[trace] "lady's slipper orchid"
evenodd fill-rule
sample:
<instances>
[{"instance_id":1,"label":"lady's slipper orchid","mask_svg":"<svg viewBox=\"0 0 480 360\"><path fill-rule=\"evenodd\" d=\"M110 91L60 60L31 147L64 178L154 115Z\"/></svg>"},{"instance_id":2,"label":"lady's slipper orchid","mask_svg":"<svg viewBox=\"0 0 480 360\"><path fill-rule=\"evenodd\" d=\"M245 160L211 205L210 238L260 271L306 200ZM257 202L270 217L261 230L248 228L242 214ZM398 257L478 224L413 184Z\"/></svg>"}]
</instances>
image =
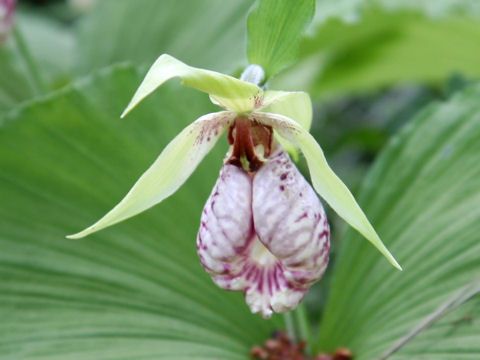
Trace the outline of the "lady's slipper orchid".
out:
<instances>
[{"instance_id":1,"label":"lady's slipper orchid","mask_svg":"<svg viewBox=\"0 0 480 360\"><path fill-rule=\"evenodd\" d=\"M298 147L306 158L314 189L344 219L364 236L397 268L401 269L380 239L348 189L329 167L320 147L308 131L313 117L309 94L298 92L264 91L253 83L211 71L191 67L168 55L161 55L153 65L122 115L122 118L147 96L167 80L176 77L182 78L183 84L210 94L211 101L227 110L205 115L196 120L171 141L152 165L139 179L123 200L95 224L68 238L80 238L142 212L174 193L187 179L223 133L228 130L229 149L219 177L202 213L200 229L197 238L197 249L202 264L218 286L227 289L244 291L248 305L252 311L268 318L274 312L284 312L296 307L310 286L322 276L328 262L329 244L329 228L323 208L316 194L293 164L284 149L294 153ZM261 68L253 66L257 73L261 75Z\"/></svg>"}]
</instances>

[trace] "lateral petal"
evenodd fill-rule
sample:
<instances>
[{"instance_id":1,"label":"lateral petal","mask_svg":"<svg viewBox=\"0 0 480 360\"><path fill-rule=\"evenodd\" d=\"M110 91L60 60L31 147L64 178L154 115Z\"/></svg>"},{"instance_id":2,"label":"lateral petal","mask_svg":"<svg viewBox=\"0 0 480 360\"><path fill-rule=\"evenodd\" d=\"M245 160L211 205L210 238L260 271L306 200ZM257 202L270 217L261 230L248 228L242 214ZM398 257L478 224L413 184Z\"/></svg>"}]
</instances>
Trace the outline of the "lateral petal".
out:
<instances>
[{"instance_id":1,"label":"lateral petal","mask_svg":"<svg viewBox=\"0 0 480 360\"><path fill-rule=\"evenodd\" d=\"M165 82L175 77L180 77L183 84L201 91L210 94L217 103L227 109L239 113L248 112L253 110L261 97L263 92L258 86L221 73L189 66L173 57L167 54L162 54L151 67L128 105L120 117L124 117L127 114L145 98Z\"/></svg>"},{"instance_id":2,"label":"lateral petal","mask_svg":"<svg viewBox=\"0 0 480 360\"><path fill-rule=\"evenodd\" d=\"M305 130L309 131L311 126L312 118L312 104L309 94L305 92L295 92L273 91L265 91L263 102L264 107L259 110L262 112L267 112L279 114L286 116L300 124ZM283 147L292 155L295 160L298 160L297 146L293 143L283 138L278 138Z\"/></svg>"},{"instance_id":3,"label":"lateral petal","mask_svg":"<svg viewBox=\"0 0 480 360\"><path fill-rule=\"evenodd\" d=\"M203 158L211 149L222 134L232 122L236 114L231 112L218 112L202 116L186 128L169 143L148 170L142 175L123 199L109 212L97 222L79 233L67 236L73 239L80 238L131 217L147 209L160 202L175 192L188 178Z\"/></svg>"},{"instance_id":4,"label":"lateral petal","mask_svg":"<svg viewBox=\"0 0 480 360\"><path fill-rule=\"evenodd\" d=\"M393 266L400 270L400 266L381 240L347 187L338 177L329 166L321 148L311 134L295 121L285 116L271 113L263 113L259 112L254 114L256 120L273 127L278 133L282 137L298 145L307 160L313 186L320 196L325 199L330 206L347 222L358 231L378 249L389 261Z\"/></svg>"},{"instance_id":5,"label":"lateral petal","mask_svg":"<svg viewBox=\"0 0 480 360\"><path fill-rule=\"evenodd\" d=\"M283 115L298 122L302 127L308 131L310 130L312 119L312 103L309 94L305 92L290 92L269 90L264 92L263 106L260 111L265 112L269 112Z\"/></svg>"}]
</instances>

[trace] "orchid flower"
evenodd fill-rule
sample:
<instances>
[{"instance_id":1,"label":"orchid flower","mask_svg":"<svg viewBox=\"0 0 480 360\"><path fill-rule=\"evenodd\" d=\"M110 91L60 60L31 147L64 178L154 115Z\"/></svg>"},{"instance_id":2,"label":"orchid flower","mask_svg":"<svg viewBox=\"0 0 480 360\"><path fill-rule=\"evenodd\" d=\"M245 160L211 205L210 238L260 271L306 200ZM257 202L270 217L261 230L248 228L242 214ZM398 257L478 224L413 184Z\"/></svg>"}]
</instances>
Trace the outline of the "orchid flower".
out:
<instances>
[{"instance_id":1,"label":"orchid flower","mask_svg":"<svg viewBox=\"0 0 480 360\"><path fill-rule=\"evenodd\" d=\"M218 286L225 289L243 291L251 311L267 318L274 312L282 313L295 308L313 283L321 278L328 263L330 232L324 209L314 190L295 167L285 150L294 153L298 148L306 158L314 189L339 215L366 238L397 268L402 269L382 242L349 190L330 168L320 147L309 132L312 116L312 108L309 94L301 92L264 91L257 85L263 76L263 69L257 65L250 65L240 80L217 72L191 67L165 53L156 60L122 115L122 118L147 96L169 79L179 76L185 85L209 94L212 102L226 110L205 115L194 121L170 142L151 166L139 179L121 202L93 225L68 238L80 238L131 217L155 205L174 193L187 179L221 136L227 131L230 146L218 179L202 213L200 228L197 237L197 251L203 266Z\"/></svg>"}]
</instances>

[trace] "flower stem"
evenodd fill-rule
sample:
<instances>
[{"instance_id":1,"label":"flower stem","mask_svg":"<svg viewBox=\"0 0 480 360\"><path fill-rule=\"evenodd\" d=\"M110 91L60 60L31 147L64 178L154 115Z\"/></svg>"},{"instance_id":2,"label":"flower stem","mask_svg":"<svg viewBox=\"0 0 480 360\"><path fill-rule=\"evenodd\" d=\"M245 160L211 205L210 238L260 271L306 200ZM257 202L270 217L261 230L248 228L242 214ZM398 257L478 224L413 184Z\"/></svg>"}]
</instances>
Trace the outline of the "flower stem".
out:
<instances>
[{"instance_id":1,"label":"flower stem","mask_svg":"<svg viewBox=\"0 0 480 360\"><path fill-rule=\"evenodd\" d=\"M307 354L312 354L311 337L311 328L305 307L302 303L296 309L290 312L284 314L285 321L287 333L291 339L293 342L306 341L306 350Z\"/></svg>"},{"instance_id":2,"label":"flower stem","mask_svg":"<svg viewBox=\"0 0 480 360\"><path fill-rule=\"evenodd\" d=\"M284 317L286 329L286 331L291 341L296 342L297 340L296 331L294 323L294 319L293 314L292 316L293 310L292 312L288 312L283 315Z\"/></svg>"},{"instance_id":3,"label":"flower stem","mask_svg":"<svg viewBox=\"0 0 480 360\"><path fill-rule=\"evenodd\" d=\"M46 88L44 83L42 79L36 63L26 43L24 38L19 29L18 26L14 26L13 31L13 37L17 45L18 49L24 60L26 64L28 72L30 73L34 90L36 95L44 93Z\"/></svg>"},{"instance_id":4,"label":"flower stem","mask_svg":"<svg viewBox=\"0 0 480 360\"><path fill-rule=\"evenodd\" d=\"M300 337L300 340L305 340L309 345L311 338L311 329L310 324L308 320L307 313L304 305L300 304L294 312L294 314L298 328L299 333Z\"/></svg>"}]
</instances>

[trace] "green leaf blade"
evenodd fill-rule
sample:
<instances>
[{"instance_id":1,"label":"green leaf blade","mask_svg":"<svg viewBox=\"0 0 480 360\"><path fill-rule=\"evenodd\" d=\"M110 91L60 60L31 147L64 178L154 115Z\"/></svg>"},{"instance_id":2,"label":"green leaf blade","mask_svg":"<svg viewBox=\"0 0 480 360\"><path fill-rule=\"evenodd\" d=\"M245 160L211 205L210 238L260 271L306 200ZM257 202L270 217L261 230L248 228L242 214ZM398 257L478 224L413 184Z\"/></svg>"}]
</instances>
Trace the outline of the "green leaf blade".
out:
<instances>
[{"instance_id":1,"label":"green leaf blade","mask_svg":"<svg viewBox=\"0 0 480 360\"><path fill-rule=\"evenodd\" d=\"M217 288L202 268L196 254L195 239L202 207L215 181L227 146L220 143L205 159L183 188L157 207L116 227L83 240L66 240L63 236L101 215L123 195L161 150L191 119L214 110L213 106L203 94L170 84L146 101L127 122L117 118L141 78L131 67L118 67L96 74L81 84L19 109L0 121L0 161L2 170L0 174L0 279L0 354L0 358L45 359L159 359L216 358L238 360L246 358L251 346L262 342L281 322L277 319L267 322L249 313L242 294L223 291ZM189 107L172 105L179 96L189 103Z\"/></svg>"},{"instance_id":2,"label":"green leaf blade","mask_svg":"<svg viewBox=\"0 0 480 360\"><path fill-rule=\"evenodd\" d=\"M465 5L467 1L448 1L452 7L441 16L429 16L428 11L413 8L417 4L433 10L440 8L439 2L418 1L410 3L412 7L403 2L385 4L388 1L373 4L363 1L345 2L346 9L331 14L330 8L337 8L326 1L322 1L325 5L317 4L317 14L325 13L325 18L314 20L316 27L312 35L302 40L298 66L288 70L273 80L273 87L292 90L308 90L314 99L338 97L344 94L359 94L376 91L388 86L417 82L437 86L444 84L445 79L455 74L476 78L480 75L477 65L480 60L480 53L476 44L480 34L480 24L477 13ZM457 3L455 6L458 12L453 11L453 3ZM445 43L450 44L447 49Z\"/></svg>"},{"instance_id":3,"label":"green leaf blade","mask_svg":"<svg viewBox=\"0 0 480 360\"><path fill-rule=\"evenodd\" d=\"M256 4L249 14L247 21L247 53L250 64L257 64L263 67L266 73L267 78L271 77L292 63L296 60L302 33L312 20L315 10L315 0L301 0L297 1L283 0L258 0Z\"/></svg>"},{"instance_id":4,"label":"green leaf blade","mask_svg":"<svg viewBox=\"0 0 480 360\"><path fill-rule=\"evenodd\" d=\"M360 201L375 224L380 235L405 268L402 273L396 273L374 258L375 254L355 239L356 235L350 232L341 250L320 336L319 349L333 349L340 345L350 347L359 359L376 359L446 301L477 277L480 270L480 249L477 235L480 230L479 190L480 168L480 106L478 102L480 85L467 89L445 103L431 106L420 113L389 145L368 177ZM394 359L407 358L406 354L413 358L437 359L440 353L456 359L471 359L471 353L477 351L479 345L473 340L479 329L477 323L457 333L452 322L456 316L452 314L418 335L390 358ZM465 347L461 349L454 345L454 338L470 333L470 342L464 338ZM470 300L476 307L471 316L478 316L479 300L477 296ZM462 313L464 304L453 313ZM440 344L449 343L449 348Z\"/></svg>"},{"instance_id":5,"label":"green leaf blade","mask_svg":"<svg viewBox=\"0 0 480 360\"><path fill-rule=\"evenodd\" d=\"M245 49L245 17L253 0L236 1L226 5L224 0L187 0L179 2L175 0L105 0L96 3L95 8L83 19L78 33L79 49L78 68L83 73L88 73L93 69L104 67L114 63L126 61L146 67L150 66L161 53L168 53L191 65L212 69L226 73L230 73L246 65ZM192 29L196 29L193 42Z\"/></svg>"}]
</instances>

